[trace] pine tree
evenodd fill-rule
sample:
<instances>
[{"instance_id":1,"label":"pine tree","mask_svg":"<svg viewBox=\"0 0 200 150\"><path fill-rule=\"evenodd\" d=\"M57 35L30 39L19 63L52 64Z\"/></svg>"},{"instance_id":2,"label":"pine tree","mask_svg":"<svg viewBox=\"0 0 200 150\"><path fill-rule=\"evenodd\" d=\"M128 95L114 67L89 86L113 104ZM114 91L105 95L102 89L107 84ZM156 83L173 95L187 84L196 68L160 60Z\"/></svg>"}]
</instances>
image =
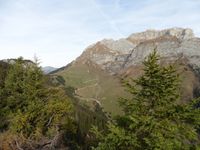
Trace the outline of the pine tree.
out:
<instances>
[{"instance_id":1,"label":"pine tree","mask_svg":"<svg viewBox=\"0 0 200 150\"><path fill-rule=\"evenodd\" d=\"M150 54L144 62L144 74L136 80L132 79L131 82L125 82L125 85L132 96L130 99L122 98L120 103L123 109L124 114L118 117L113 123L109 123L107 134L103 135L97 130L94 131L100 141L96 149L99 150L161 150L177 150L181 149L185 150L192 149L197 149L198 145L198 136L197 129L200 123L200 110L194 108L196 101L193 100L190 104L180 104L180 93L179 89L180 79L176 72L175 67L171 65L165 66L159 65L159 58L155 50L152 54Z\"/></svg>"},{"instance_id":2,"label":"pine tree","mask_svg":"<svg viewBox=\"0 0 200 150\"><path fill-rule=\"evenodd\" d=\"M39 142L44 138L49 141L53 140L52 141L51 145L53 145L52 143L57 141L56 137L63 134L67 132L73 135L76 131L76 127L74 123L73 114L73 107L68 96L66 94L64 90L58 87L54 87L49 85L47 81L47 77L43 73L37 62L33 62L25 61L22 57L14 61L10 66L9 70L5 79L4 91L4 100L5 104L3 108L6 113L5 119L7 120L8 124L8 131L20 138L27 139L30 141Z\"/></svg>"}]
</instances>

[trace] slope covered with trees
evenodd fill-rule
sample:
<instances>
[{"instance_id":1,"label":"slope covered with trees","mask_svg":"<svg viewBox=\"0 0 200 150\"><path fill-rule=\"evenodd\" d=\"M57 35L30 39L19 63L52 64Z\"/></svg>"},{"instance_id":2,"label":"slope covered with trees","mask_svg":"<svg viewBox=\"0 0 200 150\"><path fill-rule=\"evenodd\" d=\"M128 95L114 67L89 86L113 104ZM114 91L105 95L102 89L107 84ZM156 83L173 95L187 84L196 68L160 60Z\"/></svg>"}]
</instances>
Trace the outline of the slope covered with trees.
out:
<instances>
[{"instance_id":1,"label":"slope covered with trees","mask_svg":"<svg viewBox=\"0 0 200 150\"><path fill-rule=\"evenodd\" d=\"M73 116L73 106L70 101L69 97L66 95L64 90L58 87L55 87L49 84L47 78L43 73L37 62L33 63L28 63L21 58L20 58L11 64L1 63L1 72L0 76L1 82L0 91L0 111L1 117L0 128L1 132L0 137L0 149L40 149L44 147L53 148L59 147L63 145L68 146L74 145L76 148L76 144L72 144L73 140L73 135L75 135L77 130ZM66 140L64 137L69 134L72 136Z\"/></svg>"},{"instance_id":2,"label":"slope covered with trees","mask_svg":"<svg viewBox=\"0 0 200 150\"><path fill-rule=\"evenodd\" d=\"M117 150L136 150L165 149L169 150L184 149L186 150L199 148L199 133L200 117L199 100L197 99L183 103L181 89L182 81L179 75L180 70L176 70L174 63L172 64L161 63L161 62L155 51L147 57L143 63L143 70L137 78L132 78L124 77L123 81L124 85L128 92L124 98L120 98L120 115L116 117L110 117L102 111L102 107L95 101L95 106L93 111L90 107L85 107L78 98L73 96L77 93L73 87L67 86L67 82L60 76L44 75L37 62L27 62L22 57L10 63L1 62L0 65L0 123L0 149L5 150L31 150L66 149L70 149L74 150L78 149ZM93 123L96 127L90 133L89 131ZM61 85L54 81L58 81L62 81Z\"/></svg>"}]
</instances>

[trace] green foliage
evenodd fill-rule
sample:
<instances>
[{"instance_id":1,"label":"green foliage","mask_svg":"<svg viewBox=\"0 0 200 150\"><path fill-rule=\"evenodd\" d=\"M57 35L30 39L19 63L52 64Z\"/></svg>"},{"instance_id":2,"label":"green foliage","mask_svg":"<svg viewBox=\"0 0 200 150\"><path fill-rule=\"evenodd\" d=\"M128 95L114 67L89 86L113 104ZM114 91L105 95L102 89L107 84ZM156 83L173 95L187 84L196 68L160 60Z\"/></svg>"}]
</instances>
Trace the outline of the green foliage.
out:
<instances>
[{"instance_id":1,"label":"green foliage","mask_svg":"<svg viewBox=\"0 0 200 150\"><path fill-rule=\"evenodd\" d=\"M19 110L15 116L13 118L11 126L11 129L16 132L21 133L26 137L30 137L39 138L43 136L48 136L46 137L52 138L58 131L63 130L67 131L71 130L75 134L76 130L72 116L72 106L69 101L67 101L68 97L66 97L64 90L52 88L54 89L49 89L48 94L47 98L46 96L47 101L45 100L38 102L33 102L35 101L30 102L25 111L23 112Z\"/></svg>"},{"instance_id":2,"label":"green foliage","mask_svg":"<svg viewBox=\"0 0 200 150\"><path fill-rule=\"evenodd\" d=\"M20 58L16 60L16 62L11 65L7 76L5 80L5 90L7 97L7 105L8 109L12 111L14 113L19 110L24 111L30 101L34 101L41 98L45 96L44 93L44 77L39 67L38 68L36 64L26 62L21 58Z\"/></svg>"},{"instance_id":3,"label":"green foliage","mask_svg":"<svg viewBox=\"0 0 200 150\"><path fill-rule=\"evenodd\" d=\"M27 139L32 140L39 140L44 137L48 139L52 139L57 133L61 132L65 132L76 133L76 127L74 123L73 114L73 108L69 98L63 89L57 87L51 86L47 84L47 77L43 73L37 62L33 63L31 62L27 62L21 58L20 58L10 65L7 75L4 80L4 85L1 89L1 97L4 96L1 100L0 106L1 108L0 113L3 114L4 112L4 123L6 122L9 132L10 130L13 134L22 136ZM1 125L0 128L4 128Z\"/></svg>"},{"instance_id":4,"label":"green foliage","mask_svg":"<svg viewBox=\"0 0 200 150\"><path fill-rule=\"evenodd\" d=\"M179 87L180 81L175 69L172 65L166 66L160 66L158 62L158 57L155 50L152 54L150 54L144 62L144 74L136 80L130 80L133 82L124 82L128 90L132 95L132 98L128 99L122 98L120 104L123 108L124 114L117 117L113 124L109 124L107 133L103 135L97 130L94 132L99 140L100 141L96 149L99 150L138 150L149 150L153 149L156 150L160 149L167 150L176 150L181 149L186 150L193 149L197 149L199 145L197 129L200 123L200 110L193 107L197 102L197 100L193 100L190 104L180 104Z\"/></svg>"},{"instance_id":5,"label":"green foliage","mask_svg":"<svg viewBox=\"0 0 200 150\"><path fill-rule=\"evenodd\" d=\"M5 96L6 97L4 89L5 85L5 78L6 78L9 67L8 64L4 63L6 62L1 62L0 60L0 131L6 128L7 128L6 116L7 116L5 108L6 106Z\"/></svg>"}]
</instances>

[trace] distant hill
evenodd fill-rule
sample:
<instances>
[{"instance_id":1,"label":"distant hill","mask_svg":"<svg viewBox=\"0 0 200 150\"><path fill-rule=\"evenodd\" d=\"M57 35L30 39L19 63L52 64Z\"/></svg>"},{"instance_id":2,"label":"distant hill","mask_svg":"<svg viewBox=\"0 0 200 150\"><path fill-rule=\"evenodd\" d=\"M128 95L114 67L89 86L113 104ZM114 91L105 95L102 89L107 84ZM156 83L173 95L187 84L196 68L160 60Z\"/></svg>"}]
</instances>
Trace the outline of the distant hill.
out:
<instances>
[{"instance_id":1,"label":"distant hill","mask_svg":"<svg viewBox=\"0 0 200 150\"><path fill-rule=\"evenodd\" d=\"M128 96L124 91L124 89L121 83L121 78L128 78L130 77L135 78L142 74L142 66L141 62L145 59L146 56L156 48L161 57L161 62L163 65L173 63L176 65L177 69L181 76L182 82L181 88L183 103L195 97L199 96L200 82L199 74L200 62L200 38L196 37L191 29L177 28L170 28L172 29L160 30L149 30L139 33L135 33L126 38L117 40L105 39L94 44L85 49L81 56L69 65L53 72L52 76L57 76L62 77L65 81L65 86L71 86L76 88L75 95L80 98L81 103L91 106L94 102L98 102L104 109L104 110L113 114L119 114L120 110L118 106L118 97L123 96Z\"/></svg>"},{"instance_id":2,"label":"distant hill","mask_svg":"<svg viewBox=\"0 0 200 150\"><path fill-rule=\"evenodd\" d=\"M59 68L55 68L50 66L45 66L47 67L42 67L43 72L46 74L50 73L51 72L56 70L57 69Z\"/></svg>"}]
</instances>

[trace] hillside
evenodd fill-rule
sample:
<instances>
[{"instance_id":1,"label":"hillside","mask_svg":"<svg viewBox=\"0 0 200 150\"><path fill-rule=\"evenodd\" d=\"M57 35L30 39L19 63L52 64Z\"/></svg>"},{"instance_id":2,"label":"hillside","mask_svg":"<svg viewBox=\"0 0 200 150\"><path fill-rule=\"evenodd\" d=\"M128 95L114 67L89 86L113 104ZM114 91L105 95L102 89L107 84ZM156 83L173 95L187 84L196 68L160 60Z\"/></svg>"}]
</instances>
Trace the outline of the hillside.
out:
<instances>
[{"instance_id":1,"label":"hillside","mask_svg":"<svg viewBox=\"0 0 200 150\"><path fill-rule=\"evenodd\" d=\"M120 112L117 102L119 97L126 95L121 83L121 77L125 77L127 78L132 77L134 78L142 74L141 63L149 53L153 51L156 48L161 58L161 63L164 65L170 63L175 63L183 81L181 88L183 102L187 101L196 96L199 95L198 88L199 90L199 78L198 69L200 66L200 38L196 37L191 29L175 28L163 30L149 30L139 33L135 33L126 38L117 40L105 39L94 44L85 49L81 56L69 65L53 73L52 76L61 76L65 81L65 87L71 86L76 88L75 94L80 99L80 103L92 106L97 103L104 108L105 111L114 114L119 114Z\"/></svg>"}]
</instances>

